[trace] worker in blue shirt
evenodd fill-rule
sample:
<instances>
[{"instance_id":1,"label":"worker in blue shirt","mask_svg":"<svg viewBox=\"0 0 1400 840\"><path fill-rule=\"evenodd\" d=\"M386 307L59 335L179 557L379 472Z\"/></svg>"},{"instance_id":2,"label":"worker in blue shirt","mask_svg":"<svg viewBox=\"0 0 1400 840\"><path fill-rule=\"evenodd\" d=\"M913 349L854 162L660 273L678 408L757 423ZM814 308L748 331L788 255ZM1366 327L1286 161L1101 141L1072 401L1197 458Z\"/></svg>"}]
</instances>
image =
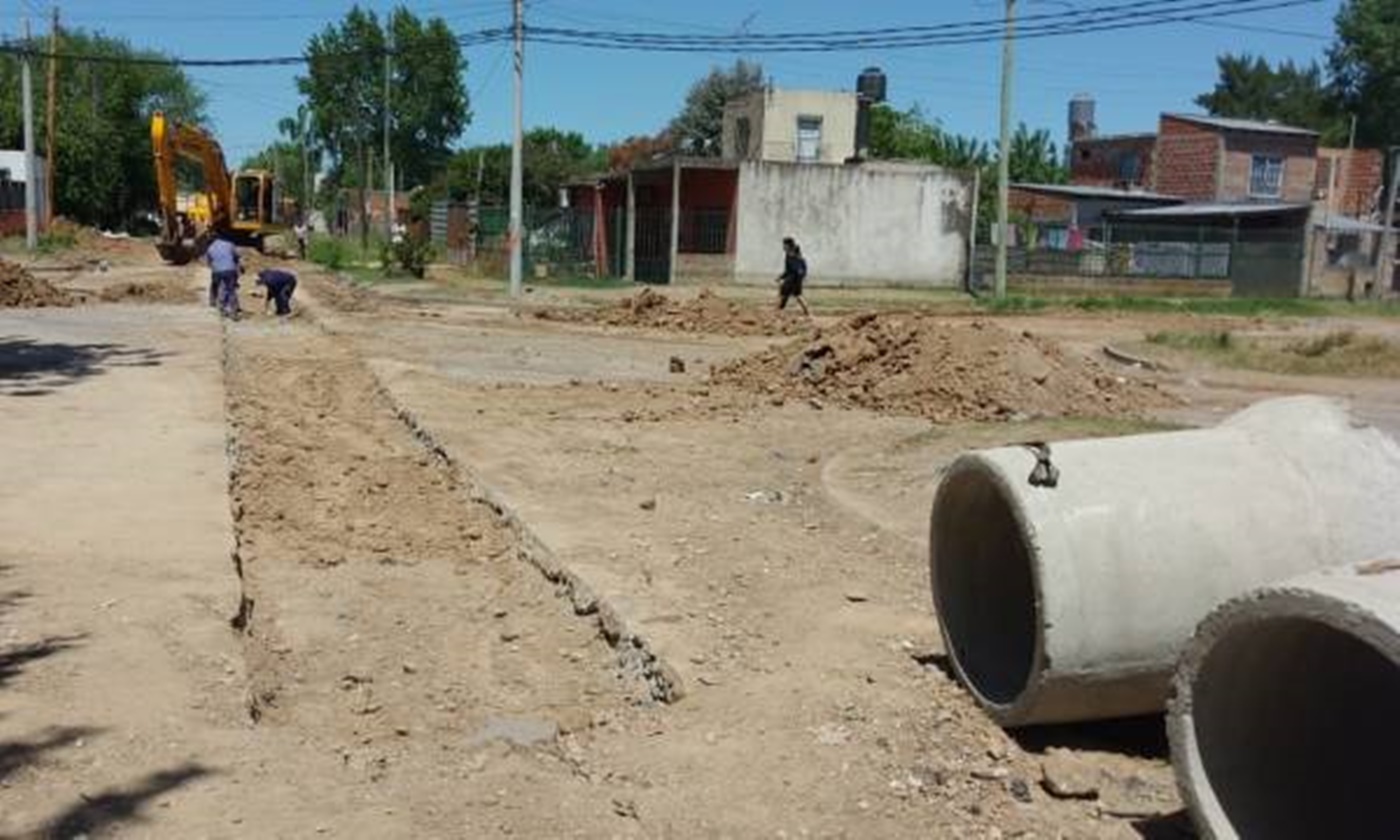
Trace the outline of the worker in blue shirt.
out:
<instances>
[{"instance_id":1,"label":"worker in blue shirt","mask_svg":"<svg viewBox=\"0 0 1400 840\"><path fill-rule=\"evenodd\" d=\"M237 319L239 314L238 287L238 280L241 269L240 258L236 248L231 241L220 236L211 243L206 251L205 258L211 270L210 303L217 306L224 317Z\"/></svg>"},{"instance_id":2,"label":"worker in blue shirt","mask_svg":"<svg viewBox=\"0 0 1400 840\"><path fill-rule=\"evenodd\" d=\"M275 304L277 316L288 316L291 312L290 302L297 285L297 278L295 274L287 270L274 268L259 271L256 283L266 288L268 303Z\"/></svg>"}]
</instances>

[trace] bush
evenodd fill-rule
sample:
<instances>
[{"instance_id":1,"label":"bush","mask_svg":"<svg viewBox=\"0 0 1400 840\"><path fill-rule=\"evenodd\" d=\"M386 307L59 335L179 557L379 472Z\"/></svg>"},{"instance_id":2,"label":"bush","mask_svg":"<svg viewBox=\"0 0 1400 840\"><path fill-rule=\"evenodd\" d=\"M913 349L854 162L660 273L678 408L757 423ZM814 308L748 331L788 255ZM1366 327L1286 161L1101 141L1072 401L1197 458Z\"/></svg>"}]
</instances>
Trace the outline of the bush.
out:
<instances>
[{"instance_id":1,"label":"bush","mask_svg":"<svg viewBox=\"0 0 1400 840\"><path fill-rule=\"evenodd\" d=\"M392 274L396 268L406 271L413 277L420 279L425 276L427 265L431 262L433 255L433 246L429 240L412 236L403 236L398 241L384 245L381 252L381 262L386 276Z\"/></svg>"},{"instance_id":2,"label":"bush","mask_svg":"<svg viewBox=\"0 0 1400 840\"><path fill-rule=\"evenodd\" d=\"M1357 337L1355 332L1351 330L1333 331L1312 339L1293 342L1284 347L1287 351L1308 358L1316 358L1324 356L1335 350L1341 349L1353 344Z\"/></svg>"},{"instance_id":3,"label":"bush","mask_svg":"<svg viewBox=\"0 0 1400 840\"><path fill-rule=\"evenodd\" d=\"M308 257L314 262L333 271L342 269L350 262L351 252L351 246L344 240L333 236L313 237L308 244Z\"/></svg>"}]
</instances>

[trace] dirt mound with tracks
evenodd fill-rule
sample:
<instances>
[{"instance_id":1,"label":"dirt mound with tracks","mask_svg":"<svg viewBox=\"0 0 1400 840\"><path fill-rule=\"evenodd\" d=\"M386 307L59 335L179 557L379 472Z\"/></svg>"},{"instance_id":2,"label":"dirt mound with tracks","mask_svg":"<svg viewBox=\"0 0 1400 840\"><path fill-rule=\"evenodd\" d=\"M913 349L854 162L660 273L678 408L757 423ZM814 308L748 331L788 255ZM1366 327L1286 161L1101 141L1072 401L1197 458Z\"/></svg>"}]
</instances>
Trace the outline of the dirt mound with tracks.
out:
<instances>
[{"instance_id":1,"label":"dirt mound with tracks","mask_svg":"<svg viewBox=\"0 0 1400 840\"><path fill-rule=\"evenodd\" d=\"M852 317L838 326L817 332L811 339L773 348L714 369L713 381L773 395L774 399L803 398L891 413L924 416L938 422L1006 420L1082 415L1097 416L1139 415L1154 407L1172 404L1175 400L1150 382L1114 375L1090 360L1071 356L1054 344L1027 331L1013 331L988 321L949 321L918 314L868 314Z\"/></svg>"},{"instance_id":2,"label":"dirt mound with tracks","mask_svg":"<svg viewBox=\"0 0 1400 840\"><path fill-rule=\"evenodd\" d=\"M737 336L760 335L801 335L813 329L809 321L793 313L782 313L725 298L708 289L703 289L692 299L676 299L647 288L613 305L595 309L546 309L536 313L537 319L600 324L609 326L658 329L691 333L705 333Z\"/></svg>"},{"instance_id":3,"label":"dirt mound with tracks","mask_svg":"<svg viewBox=\"0 0 1400 840\"><path fill-rule=\"evenodd\" d=\"M184 281L166 281L144 282L129 281L104 288L98 295L99 299L106 302L149 303L188 303L196 300L196 292Z\"/></svg>"},{"instance_id":4,"label":"dirt mound with tracks","mask_svg":"<svg viewBox=\"0 0 1400 840\"><path fill-rule=\"evenodd\" d=\"M21 307L28 308L51 307L64 307L73 305L75 301L73 296L42 279L34 276L21 265L0 259L0 307Z\"/></svg>"}]
</instances>

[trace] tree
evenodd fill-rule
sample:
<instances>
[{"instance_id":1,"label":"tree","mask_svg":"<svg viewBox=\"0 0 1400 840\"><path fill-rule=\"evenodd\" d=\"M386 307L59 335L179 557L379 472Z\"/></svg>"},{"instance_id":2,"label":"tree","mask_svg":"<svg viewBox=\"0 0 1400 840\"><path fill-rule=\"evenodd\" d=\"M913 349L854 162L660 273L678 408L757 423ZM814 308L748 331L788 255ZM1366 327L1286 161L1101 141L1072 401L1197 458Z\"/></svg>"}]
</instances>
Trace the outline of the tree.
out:
<instances>
[{"instance_id":1,"label":"tree","mask_svg":"<svg viewBox=\"0 0 1400 840\"><path fill-rule=\"evenodd\" d=\"M870 154L875 159L909 160L929 163L954 169L971 169L986 166L991 158L987 146L974 138L949 134L937 124L924 117L921 109L916 106L904 111L898 111L885 104L876 104L871 108L871 131Z\"/></svg>"},{"instance_id":2,"label":"tree","mask_svg":"<svg viewBox=\"0 0 1400 840\"><path fill-rule=\"evenodd\" d=\"M129 227L158 203L148 122L152 111L161 109L174 120L198 123L205 117L205 96L179 67L154 63L125 63L121 60L158 61L166 57L154 51L133 49L126 41L73 29L64 32L63 52L109 59L101 63L61 59L58 64L57 93L58 97L55 192L55 213L85 224L117 229ZM7 148L23 148L19 59L8 55L0 61L0 142ZM36 114L44 114L47 93L43 83L34 84ZM46 149L45 124L39 119L35 138L39 151Z\"/></svg>"},{"instance_id":3,"label":"tree","mask_svg":"<svg viewBox=\"0 0 1400 840\"><path fill-rule=\"evenodd\" d=\"M1065 183L1069 178L1063 159L1051 137L1050 131L1044 129L1030 130L1025 123L1020 123L1011 139L1009 165L1010 177L1013 182L1051 184Z\"/></svg>"},{"instance_id":4,"label":"tree","mask_svg":"<svg viewBox=\"0 0 1400 840\"><path fill-rule=\"evenodd\" d=\"M1348 0L1336 15L1337 40L1329 51L1328 62L1340 111L1357 116L1357 140L1359 145L1381 147L1400 142L1400 3L1395 0Z\"/></svg>"},{"instance_id":5,"label":"tree","mask_svg":"<svg viewBox=\"0 0 1400 840\"><path fill-rule=\"evenodd\" d=\"M1275 66L1262 57L1226 54L1217 58L1219 77L1213 91L1196 97L1196 104L1216 116L1278 122L1318 131L1324 144L1342 144L1346 142L1348 125L1334 90L1327 85L1321 68L1316 63L1300 66L1287 59Z\"/></svg>"},{"instance_id":6,"label":"tree","mask_svg":"<svg viewBox=\"0 0 1400 840\"><path fill-rule=\"evenodd\" d=\"M533 207L551 207L557 205L559 189L573 179L603 170L606 165L605 152L588 144L581 134L541 126L525 133L523 140L524 179L523 186L525 205ZM510 144L495 144L466 149L454 155L447 165L446 185L448 194L456 200L479 196L483 205L500 205L508 202L511 153Z\"/></svg>"},{"instance_id":7,"label":"tree","mask_svg":"<svg viewBox=\"0 0 1400 840\"><path fill-rule=\"evenodd\" d=\"M722 154L721 144L723 112L727 103L764 88L765 81L761 65L740 58L730 69L715 67L704 77L693 84L687 94L682 110L670 123L668 132L673 137L678 151L686 155L702 157L716 157Z\"/></svg>"},{"instance_id":8,"label":"tree","mask_svg":"<svg viewBox=\"0 0 1400 840\"><path fill-rule=\"evenodd\" d=\"M309 125L309 109L302 105L296 117L286 117L279 121L278 128L283 137L243 161L241 169L263 169L275 174L283 194L296 200L300 208L307 211L315 205L315 198L308 189L321 166L321 151L314 141Z\"/></svg>"},{"instance_id":9,"label":"tree","mask_svg":"<svg viewBox=\"0 0 1400 840\"><path fill-rule=\"evenodd\" d=\"M424 22L403 6L392 11L386 29L374 12L354 6L339 24L333 24L311 39L307 48L308 72L296 80L311 112L314 134L332 162L336 180L346 186L367 186L370 156L381 147L385 112L384 67L392 32L393 49L390 82L390 149L400 181L407 187L427 183L451 156L451 144L463 133L471 118L463 78L467 66L458 41L441 17Z\"/></svg>"}]
</instances>

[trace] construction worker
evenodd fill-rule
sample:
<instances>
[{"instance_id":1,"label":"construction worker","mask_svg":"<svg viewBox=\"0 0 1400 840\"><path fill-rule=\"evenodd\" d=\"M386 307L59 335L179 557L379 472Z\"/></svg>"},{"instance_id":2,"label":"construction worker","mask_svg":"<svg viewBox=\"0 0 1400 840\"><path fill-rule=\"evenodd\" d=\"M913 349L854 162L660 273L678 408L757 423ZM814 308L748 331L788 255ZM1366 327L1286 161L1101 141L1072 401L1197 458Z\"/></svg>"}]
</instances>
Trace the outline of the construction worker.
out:
<instances>
[{"instance_id":1,"label":"construction worker","mask_svg":"<svg viewBox=\"0 0 1400 840\"><path fill-rule=\"evenodd\" d=\"M210 305L219 307L222 316L236 320L239 316L238 279L242 269L240 257L234 243L220 235L209 246L205 254L205 258L211 270Z\"/></svg>"},{"instance_id":2,"label":"construction worker","mask_svg":"<svg viewBox=\"0 0 1400 840\"><path fill-rule=\"evenodd\" d=\"M291 314L291 299L297 285L297 279L295 274L287 270L274 268L259 271L256 283L265 287L267 298L266 310L268 304L275 304L276 315L284 317Z\"/></svg>"}]
</instances>

